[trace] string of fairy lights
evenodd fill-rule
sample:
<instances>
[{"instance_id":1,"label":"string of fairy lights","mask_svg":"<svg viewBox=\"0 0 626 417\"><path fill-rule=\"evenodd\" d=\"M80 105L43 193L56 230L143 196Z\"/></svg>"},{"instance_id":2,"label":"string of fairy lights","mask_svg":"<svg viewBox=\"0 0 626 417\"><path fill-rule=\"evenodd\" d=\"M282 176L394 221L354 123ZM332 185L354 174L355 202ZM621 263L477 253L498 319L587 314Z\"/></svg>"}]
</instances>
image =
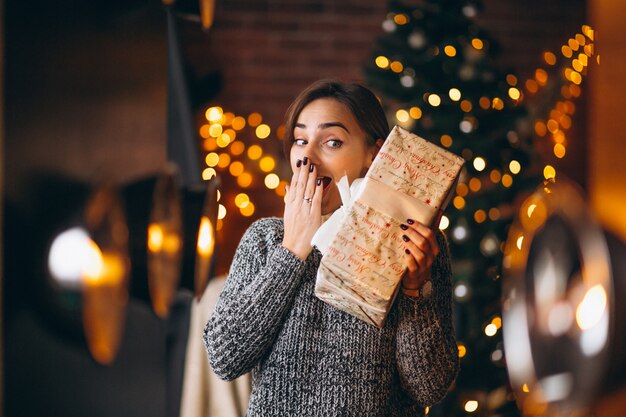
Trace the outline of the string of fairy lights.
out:
<instances>
[{"instance_id":1,"label":"string of fairy lights","mask_svg":"<svg viewBox=\"0 0 626 417\"><path fill-rule=\"evenodd\" d=\"M256 112L251 113L246 117L229 112L225 112L220 106L210 106L204 113L204 121L199 129L199 134L202 139L202 148L207 152L205 156L205 167L202 174L203 180L208 180L217 175L218 171L232 176L240 188L240 192L230 196L242 216L249 217L255 213L256 207L247 190L258 185L260 175L266 188L274 191L277 196L284 197L286 181L281 180L277 172L277 157L267 151L267 147L263 147L263 142L272 139L272 129L268 124L264 123L262 115ZM217 229L223 228L223 221L227 214L226 206L222 200L222 193L218 189L218 199L219 203ZM275 132L274 139L280 140L284 133L284 127L280 126Z\"/></svg>"}]
</instances>

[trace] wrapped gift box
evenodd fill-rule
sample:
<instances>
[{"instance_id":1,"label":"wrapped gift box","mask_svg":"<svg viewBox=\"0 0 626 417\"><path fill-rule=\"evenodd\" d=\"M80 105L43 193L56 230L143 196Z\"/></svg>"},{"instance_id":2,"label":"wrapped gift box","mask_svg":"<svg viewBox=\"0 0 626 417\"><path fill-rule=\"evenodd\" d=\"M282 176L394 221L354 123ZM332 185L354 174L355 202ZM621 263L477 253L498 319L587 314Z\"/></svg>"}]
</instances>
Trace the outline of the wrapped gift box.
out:
<instances>
[{"instance_id":1,"label":"wrapped gift box","mask_svg":"<svg viewBox=\"0 0 626 417\"><path fill-rule=\"evenodd\" d=\"M326 222L337 222L331 236L325 238L331 243L323 245L323 257L318 271L315 293L318 298L377 327L382 327L400 286L400 281L405 271L402 232L399 226L409 218L431 226L439 211L444 209L451 196L464 162L462 158L397 126L392 130L376 157L363 180L353 189L354 193L341 209ZM333 228L325 225L328 230Z\"/></svg>"}]
</instances>

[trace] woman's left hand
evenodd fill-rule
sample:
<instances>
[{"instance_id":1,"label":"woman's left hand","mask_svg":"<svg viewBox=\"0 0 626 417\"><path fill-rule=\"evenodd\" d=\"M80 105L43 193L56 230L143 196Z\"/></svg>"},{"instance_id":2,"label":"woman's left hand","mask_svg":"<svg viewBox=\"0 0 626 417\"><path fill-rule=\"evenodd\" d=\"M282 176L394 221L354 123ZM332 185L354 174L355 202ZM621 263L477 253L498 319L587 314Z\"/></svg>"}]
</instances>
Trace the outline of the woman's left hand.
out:
<instances>
[{"instance_id":1,"label":"woman's left hand","mask_svg":"<svg viewBox=\"0 0 626 417\"><path fill-rule=\"evenodd\" d=\"M439 248L434 230L439 224L442 212L440 212L435 221L432 229L418 222L408 218L406 224L401 225L403 233L403 244L405 251L405 262L407 270L403 277L402 286L406 289L419 289L430 277L430 273L431 267L439 252Z\"/></svg>"}]
</instances>

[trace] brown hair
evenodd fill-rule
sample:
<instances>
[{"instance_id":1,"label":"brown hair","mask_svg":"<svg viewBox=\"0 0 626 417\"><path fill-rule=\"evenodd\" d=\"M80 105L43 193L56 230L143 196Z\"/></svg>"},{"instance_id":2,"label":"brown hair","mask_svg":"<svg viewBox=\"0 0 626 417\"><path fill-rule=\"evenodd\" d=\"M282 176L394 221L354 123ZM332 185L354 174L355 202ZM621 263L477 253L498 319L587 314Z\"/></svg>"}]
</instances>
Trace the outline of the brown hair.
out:
<instances>
[{"instance_id":1,"label":"brown hair","mask_svg":"<svg viewBox=\"0 0 626 417\"><path fill-rule=\"evenodd\" d=\"M385 139L389 133L389 127L382 107L376 96L367 88L357 83L350 83L329 79L324 79L315 82L302 91L290 105L285 116L285 131L283 147L285 155L288 160L293 142L295 125L302 110L310 103L321 98L329 98L334 99L346 106L353 115L361 128L366 133L368 145L375 145L377 139Z\"/></svg>"}]
</instances>

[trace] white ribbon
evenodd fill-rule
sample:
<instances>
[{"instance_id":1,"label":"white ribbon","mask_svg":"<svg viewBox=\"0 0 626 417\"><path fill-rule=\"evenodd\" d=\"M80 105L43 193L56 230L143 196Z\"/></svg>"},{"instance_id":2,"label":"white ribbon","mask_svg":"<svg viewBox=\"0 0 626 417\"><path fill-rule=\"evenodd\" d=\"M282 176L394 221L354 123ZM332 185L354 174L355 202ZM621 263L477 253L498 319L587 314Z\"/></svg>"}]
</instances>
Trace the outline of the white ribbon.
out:
<instances>
[{"instance_id":1,"label":"white ribbon","mask_svg":"<svg viewBox=\"0 0 626 417\"><path fill-rule=\"evenodd\" d=\"M364 178L356 178L350 186L346 175L344 175L336 184L339 191L342 202L342 206L337 209L320 227L312 238L311 243L314 246L324 255L327 251L332 241L338 232L342 222L356 198L360 195Z\"/></svg>"}]
</instances>

